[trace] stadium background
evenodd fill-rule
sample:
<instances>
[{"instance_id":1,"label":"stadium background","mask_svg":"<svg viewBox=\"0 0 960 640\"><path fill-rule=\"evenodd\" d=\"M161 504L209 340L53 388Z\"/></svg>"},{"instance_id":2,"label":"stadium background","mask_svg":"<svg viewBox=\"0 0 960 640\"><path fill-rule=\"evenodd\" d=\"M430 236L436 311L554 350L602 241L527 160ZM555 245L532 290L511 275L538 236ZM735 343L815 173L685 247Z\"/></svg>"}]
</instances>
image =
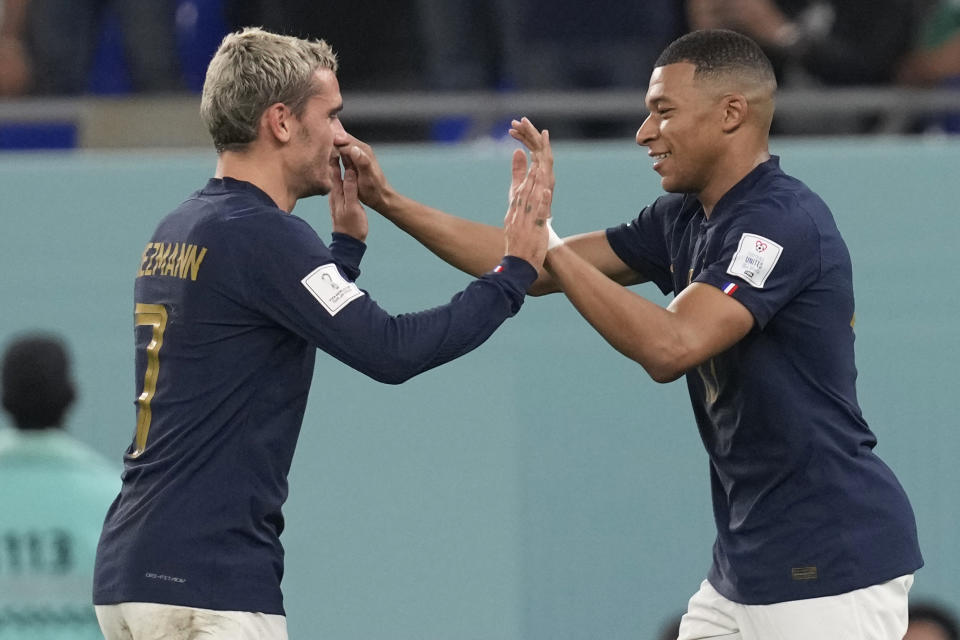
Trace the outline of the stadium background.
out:
<instances>
[{"instance_id":1,"label":"stadium background","mask_svg":"<svg viewBox=\"0 0 960 640\"><path fill-rule=\"evenodd\" d=\"M361 639L488 638L501 640L651 638L664 621L680 612L708 568L713 535L706 457L698 440L682 381L661 387L607 345L561 296L528 300L520 314L475 353L396 388L376 384L325 356L319 357L286 507L287 572L284 580L291 638ZM817 190L831 206L852 253L857 299L857 348L860 398L868 421L880 439L878 451L899 476L915 505L927 566L917 574L913 595L960 604L958 424L954 373L960 348L955 260L958 223L960 142L944 138L774 139L772 151L783 156L782 166ZM209 150L0 153L0 344L22 331L40 328L64 333L74 353L81 396L70 422L72 432L118 462L134 428L131 305L133 279L144 244L158 219L210 176L216 157ZM504 210L511 143L485 143L458 146L398 145L380 147L381 160L394 185L408 195L476 220L499 224ZM557 144L556 227L567 235L626 221L661 192L642 152L629 141ZM373 213L361 285L394 314L440 303L469 281ZM295 211L326 236L330 230L324 198L301 202ZM654 286L642 285L637 291L666 303Z\"/></svg>"}]
</instances>

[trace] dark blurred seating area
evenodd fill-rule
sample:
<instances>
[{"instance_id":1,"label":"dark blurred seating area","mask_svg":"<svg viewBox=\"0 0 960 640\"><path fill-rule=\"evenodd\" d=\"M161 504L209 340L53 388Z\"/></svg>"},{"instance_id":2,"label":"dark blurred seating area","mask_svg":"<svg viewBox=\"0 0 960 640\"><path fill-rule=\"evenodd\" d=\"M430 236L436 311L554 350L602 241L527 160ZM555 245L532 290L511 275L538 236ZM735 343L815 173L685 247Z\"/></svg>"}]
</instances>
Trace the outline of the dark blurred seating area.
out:
<instances>
[{"instance_id":1,"label":"dark blurred seating area","mask_svg":"<svg viewBox=\"0 0 960 640\"><path fill-rule=\"evenodd\" d=\"M439 97L467 92L507 99L546 91L558 101L587 92L638 92L636 113L558 113L554 108L527 114L559 136L591 139L630 137L644 116L642 93L657 55L668 42L692 28L726 28L742 31L761 43L774 62L782 90L822 96L825 106L848 88L960 88L960 0L647 0L643 2L546 0L366 0L350 3L301 0L0 0L0 105L16 99L77 97L190 95L201 91L206 64L225 33L250 24L301 37L323 37L339 52L341 87L348 101L343 120L357 135L376 141L457 141L504 135L505 121L455 112L429 118L367 119L350 124L350 95L365 94L397 95L414 92ZM775 134L867 134L879 131L877 115L854 110L795 109L777 118ZM956 115L926 111L898 124L899 133L960 130ZM9 123L0 121L0 148L18 147ZM71 146L67 129L53 127L49 146Z\"/></svg>"}]
</instances>

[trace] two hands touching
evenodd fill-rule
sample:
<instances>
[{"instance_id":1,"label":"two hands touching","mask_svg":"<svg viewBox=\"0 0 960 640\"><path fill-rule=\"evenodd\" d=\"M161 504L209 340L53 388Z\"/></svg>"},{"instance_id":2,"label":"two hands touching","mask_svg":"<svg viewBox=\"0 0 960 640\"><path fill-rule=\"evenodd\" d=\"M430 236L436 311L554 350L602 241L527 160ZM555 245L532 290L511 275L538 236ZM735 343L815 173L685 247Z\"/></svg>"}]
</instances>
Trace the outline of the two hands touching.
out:
<instances>
[{"instance_id":1,"label":"two hands touching","mask_svg":"<svg viewBox=\"0 0 960 640\"><path fill-rule=\"evenodd\" d=\"M528 168L526 154L521 148L514 151L512 159L512 176L509 197L509 207L504 221L505 247L506 254L524 258L540 271L548 251L562 243L553 231L550 223L552 198L555 185L552 151L548 131L539 132L525 116L520 121L512 120L509 134L525 145L531 154L531 160Z\"/></svg>"},{"instance_id":2,"label":"two hands touching","mask_svg":"<svg viewBox=\"0 0 960 640\"><path fill-rule=\"evenodd\" d=\"M513 155L508 207L502 233L502 255L510 255L523 259L541 272L547 250L562 243L552 232L549 224L554 184L553 160L548 131L539 132L527 118L512 121L510 135L525 145L530 152L531 160L528 168L526 152L518 148ZM334 231L348 234L363 241L368 229L363 203L398 223L396 211L403 208L408 200L397 194L389 184L370 146L348 134L336 137L334 144L340 154L330 159L332 179L330 205Z\"/></svg>"},{"instance_id":3,"label":"two hands touching","mask_svg":"<svg viewBox=\"0 0 960 640\"><path fill-rule=\"evenodd\" d=\"M333 231L349 235L364 243L369 230L367 217L359 196L358 172L350 156L341 149L341 153L337 156L332 156L329 162L332 185L329 195L329 203L331 214ZM341 162L344 169L341 175Z\"/></svg>"}]
</instances>

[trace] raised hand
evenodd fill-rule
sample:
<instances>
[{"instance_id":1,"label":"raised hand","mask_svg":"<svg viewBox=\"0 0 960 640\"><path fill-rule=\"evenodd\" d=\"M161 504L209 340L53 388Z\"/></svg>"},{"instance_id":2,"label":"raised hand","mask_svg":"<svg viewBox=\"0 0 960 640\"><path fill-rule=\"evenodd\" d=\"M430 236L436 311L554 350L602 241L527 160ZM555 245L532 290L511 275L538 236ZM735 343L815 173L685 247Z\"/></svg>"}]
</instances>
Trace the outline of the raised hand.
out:
<instances>
[{"instance_id":1,"label":"raised hand","mask_svg":"<svg viewBox=\"0 0 960 640\"><path fill-rule=\"evenodd\" d=\"M519 175L518 167L525 166L526 160L515 153L513 159L513 181L511 185L512 198L504 221L505 254L521 258L540 270L547 251L548 240L547 221L551 214L552 190L544 185L552 183L552 165L549 172L535 157L522 181L516 184ZM523 152L518 150L519 155L523 156Z\"/></svg>"},{"instance_id":2,"label":"raised hand","mask_svg":"<svg viewBox=\"0 0 960 640\"><path fill-rule=\"evenodd\" d=\"M358 176L357 171L351 159L345 156L331 158L332 189L329 195L330 208L333 227L333 231L349 235L361 241L365 241L368 231L368 224L366 212L358 196ZM343 172L341 176L341 161L343 165Z\"/></svg>"},{"instance_id":3,"label":"raised hand","mask_svg":"<svg viewBox=\"0 0 960 640\"><path fill-rule=\"evenodd\" d=\"M543 169L545 173L545 187L554 192L555 187L555 180L553 168L553 158L548 131L544 130L540 133L528 118L524 117L519 120L512 120L509 133L512 137L522 143L530 151L532 161L538 163ZM516 176L517 167L515 154L514 159L514 176Z\"/></svg>"},{"instance_id":4,"label":"raised hand","mask_svg":"<svg viewBox=\"0 0 960 640\"><path fill-rule=\"evenodd\" d=\"M525 178L527 173L527 160L526 155L522 149L515 149L512 158L511 177L511 181L508 193L508 207L514 200L521 184Z\"/></svg>"},{"instance_id":5,"label":"raised hand","mask_svg":"<svg viewBox=\"0 0 960 640\"><path fill-rule=\"evenodd\" d=\"M334 143L340 153L341 157L350 161L357 177L358 198L365 204L382 213L385 206L385 201L393 192L379 164L371 146L349 134L345 133L335 139Z\"/></svg>"}]
</instances>

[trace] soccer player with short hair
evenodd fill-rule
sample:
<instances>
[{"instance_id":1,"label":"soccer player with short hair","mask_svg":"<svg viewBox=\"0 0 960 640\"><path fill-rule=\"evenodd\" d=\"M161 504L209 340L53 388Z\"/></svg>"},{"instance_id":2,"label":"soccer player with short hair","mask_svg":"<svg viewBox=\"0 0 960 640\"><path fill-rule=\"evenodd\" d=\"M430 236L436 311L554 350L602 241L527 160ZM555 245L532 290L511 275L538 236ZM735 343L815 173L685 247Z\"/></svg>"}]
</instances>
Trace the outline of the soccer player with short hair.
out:
<instances>
[{"instance_id":1,"label":"soccer player with short hair","mask_svg":"<svg viewBox=\"0 0 960 640\"><path fill-rule=\"evenodd\" d=\"M219 154L215 177L160 222L142 254L135 285L137 428L126 454L122 489L106 517L97 555L93 600L107 640L163 638L282 639L287 637L281 590L283 551L280 541L288 475L307 400L317 349L382 382L397 384L473 350L519 309L546 252L550 197L545 174L536 166L514 181L505 226L502 259L445 304L419 313L389 315L356 283L367 230L366 214L357 197L355 168L336 151L348 138L339 117L342 107L335 54L327 44L249 29L226 36L208 68L200 109ZM334 236L328 246L306 221L290 213L301 198L329 193Z\"/></svg>"},{"instance_id":2,"label":"soccer player with short hair","mask_svg":"<svg viewBox=\"0 0 960 640\"><path fill-rule=\"evenodd\" d=\"M901 640L907 625L908 592L921 561L913 508L894 474L875 453L876 438L862 416L855 391L854 306L851 258L827 205L803 183L785 173L767 147L777 84L769 61L753 40L729 30L693 31L670 44L656 62L645 99L649 114L636 134L667 192L629 223L560 240L553 236L542 274L530 292L563 291L577 309L612 346L638 363L659 383L685 376L699 432L709 457L716 534L712 567L681 621L679 639L724 638L740 640ZM380 172L371 149L352 142L344 147L359 170L359 197L452 264L472 274L493 264L502 234L498 229L438 212L395 194ZM513 136L522 141L553 178L550 138L525 119L514 122ZM650 280L674 299L665 309L623 287Z\"/></svg>"}]
</instances>

